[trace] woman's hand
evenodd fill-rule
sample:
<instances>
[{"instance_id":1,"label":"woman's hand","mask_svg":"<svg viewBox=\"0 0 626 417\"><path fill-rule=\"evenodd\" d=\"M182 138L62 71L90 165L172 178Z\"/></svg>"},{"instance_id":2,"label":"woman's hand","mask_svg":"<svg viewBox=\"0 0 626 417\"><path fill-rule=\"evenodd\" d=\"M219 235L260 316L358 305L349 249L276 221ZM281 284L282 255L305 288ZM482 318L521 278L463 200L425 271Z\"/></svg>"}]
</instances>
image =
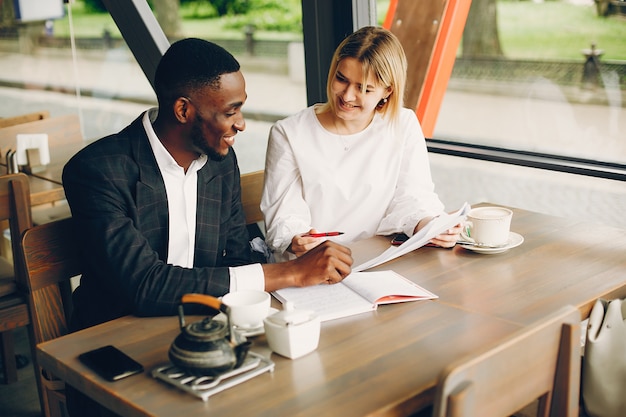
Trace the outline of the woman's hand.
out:
<instances>
[{"instance_id":1,"label":"woman's hand","mask_svg":"<svg viewBox=\"0 0 626 417\"><path fill-rule=\"evenodd\" d=\"M431 239L428 245L431 246L436 246L446 248L450 248L454 247L458 240L463 229L463 225L464 224L460 223L455 226L449 229L445 232ZM428 217L419 221L414 230L414 234L435 218L436 217Z\"/></svg>"},{"instance_id":2,"label":"woman's hand","mask_svg":"<svg viewBox=\"0 0 626 417\"><path fill-rule=\"evenodd\" d=\"M433 245L448 248L454 247L458 240L463 229L463 224L460 223L455 226L449 229L445 232L437 236L430 240Z\"/></svg>"},{"instance_id":3,"label":"woman's hand","mask_svg":"<svg viewBox=\"0 0 626 417\"><path fill-rule=\"evenodd\" d=\"M289 250L297 256L295 257L300 257L312 249L316 247L326 240L326 239L318 237L305 236L309 234L318 233L317 229L311 229L309 232L301 234L296 235L292 238L292 242L288 250Z\"/></svg>"}]
</instances>

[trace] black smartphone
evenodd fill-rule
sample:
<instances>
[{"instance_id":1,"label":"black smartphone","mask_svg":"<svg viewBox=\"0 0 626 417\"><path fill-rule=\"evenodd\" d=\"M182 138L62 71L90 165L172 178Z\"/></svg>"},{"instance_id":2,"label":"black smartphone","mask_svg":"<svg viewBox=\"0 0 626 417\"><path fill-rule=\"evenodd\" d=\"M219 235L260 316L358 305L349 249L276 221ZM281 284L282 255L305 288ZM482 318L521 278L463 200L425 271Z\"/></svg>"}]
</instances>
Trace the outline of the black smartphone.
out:
<instances>
[{"instance_id":1,"label":"black smartphone","mask_svg":"<svg viewBox=\"0 0 626 417\"><path fill-rule=\"evenodd\" d=\"M103 347L80 354L79 359L85 364L101 376L110 381L116 381L131 375L143 372L143 366L127 355L112 345L108 345Z\"/></svg>"},{"instance_id":2,"label":"black smartphone","mask_svg":"<svg viewBox=\"0 0 626 417\"><path fill-rule=\"evenodd\" d=\"M409 239L407 235L403 233L402 233L395 235L391 241L391 244L396 246L399 245L400 245Z\"/></svg>"}]
</instances>

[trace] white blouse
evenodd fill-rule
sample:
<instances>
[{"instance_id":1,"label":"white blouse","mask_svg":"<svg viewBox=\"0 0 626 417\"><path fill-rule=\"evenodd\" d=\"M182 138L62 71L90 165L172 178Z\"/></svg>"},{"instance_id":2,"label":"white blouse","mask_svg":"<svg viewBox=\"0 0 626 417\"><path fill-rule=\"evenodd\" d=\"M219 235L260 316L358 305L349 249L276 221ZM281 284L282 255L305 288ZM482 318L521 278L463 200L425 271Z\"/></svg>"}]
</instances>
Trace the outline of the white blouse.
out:
<instances>
[{"instance_id":1,"label":"white blouse","mask_svg":"<svg viewBox=\"0 0 626 417\"><path fill-rule=\"evenodd\" d=\"M431 176L425 139L415 113L409 109L403 109L395 127L377 113L368 127L359 133L345 136L329 132L320 123L315 114L314 105L273 125L270 131L265 168L265 182L261 205L265 217L266 243L280 255L288 248L294 235L306 232L313 228L321 232L340 231L346 233L331 240L346 244L376 235L386 235L403 232L410 236L419 219L440 214L444 208L435 191Z\"/></svg>"}]
</instances>

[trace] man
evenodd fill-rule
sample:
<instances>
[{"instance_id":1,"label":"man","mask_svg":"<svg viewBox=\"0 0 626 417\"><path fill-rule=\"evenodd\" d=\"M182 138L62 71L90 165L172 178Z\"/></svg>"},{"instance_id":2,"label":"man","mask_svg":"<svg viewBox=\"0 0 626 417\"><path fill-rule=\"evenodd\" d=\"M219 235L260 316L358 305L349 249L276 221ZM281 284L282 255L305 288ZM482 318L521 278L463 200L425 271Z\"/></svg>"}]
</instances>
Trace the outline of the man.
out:
<instances>
[{"instance_id":1,"label":"man","mask_svg":"<svg viewBox=\"0 0 626 417\"><path fill-rule=\"evenodd\" d=\"M218 296L239 289L250 288L271 291L285 287L339 282L350 273L352 259L348 248L328 242L306 256L290 262L274 264L251 264L251 254L240 195L240 175L233 147L236 134L246 128L241 110L246 100L245 83L239 64L231 54L213 43L198 39L185 39L173 44L161 59L155 74L155 88L159 107L146 112L120 132L102 139L84 148L66 164L63 175L64 186L83 252L85 270L74 296L73 330L90 326L128 314L145 315L174 315L184 293L202 293Z\"/></svg>"}]
</instances>

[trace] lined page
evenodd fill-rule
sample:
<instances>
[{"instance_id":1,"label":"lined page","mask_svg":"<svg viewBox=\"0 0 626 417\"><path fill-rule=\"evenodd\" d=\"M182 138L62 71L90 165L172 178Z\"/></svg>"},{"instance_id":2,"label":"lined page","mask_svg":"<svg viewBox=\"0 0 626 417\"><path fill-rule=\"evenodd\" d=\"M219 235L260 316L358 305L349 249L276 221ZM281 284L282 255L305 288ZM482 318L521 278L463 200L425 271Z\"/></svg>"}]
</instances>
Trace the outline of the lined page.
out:
<instances>
[{"instance_id":1,"label":"lined page","mask_svg":"<svg viewBox=\"0 0 626 417\"><path fill-rule=\"evenodd\" d=\"M273 292L274 296L284 304L287 301L293 302L296 309L303 310L311 310L316 312L320 317L321 321L325 321L348 316L358 314L376 309L376 305L369 302L342 283L330 285L322 284L316 286L306 287L296 287L281 289Z\"/></svg>"}]
</instances>

